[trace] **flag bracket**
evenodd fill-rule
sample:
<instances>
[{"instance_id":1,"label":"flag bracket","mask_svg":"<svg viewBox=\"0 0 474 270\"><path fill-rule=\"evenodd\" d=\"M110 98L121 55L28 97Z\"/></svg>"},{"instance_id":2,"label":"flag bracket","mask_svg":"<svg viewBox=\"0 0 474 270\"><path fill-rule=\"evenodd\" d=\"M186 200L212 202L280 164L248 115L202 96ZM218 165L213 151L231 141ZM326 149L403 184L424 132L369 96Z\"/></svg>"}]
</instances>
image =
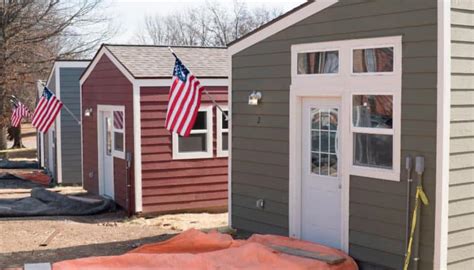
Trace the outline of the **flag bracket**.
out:
<instances>
[{"instance_id":1,"label":"flag bracket","mask_svg":"<svg viewBox=\"0 0 474 270\"><path fill-rule=\"evenodd\" d=\"M71 116L78 124L78 125L82 125L81 121L78 119L66 105L66 104L63 103L63 107ZM42 87L47 87L45 83L41 81L40 83L44 86Z\"/></svg>"},{"instance_id":2,"label":"flag bracket","mask_svg":"<svg viewBox=\"0 0 474 270\"><path fill-rule=\"evenodd\" d=\"M229 121L229 118L228 113L225 112L222 108L217 102L213 96L212 96L205 88L203 92L209 99L210 97L211 102L220 110L223 115L225 120L228 121ZM175 58L179 58L178 57L174 51L169 45L168 47L169 51L172 53ZM189 68L189 67L187 67L189 71L192 73L191 69L190 71Z\"/></svg>"}]
</instances>

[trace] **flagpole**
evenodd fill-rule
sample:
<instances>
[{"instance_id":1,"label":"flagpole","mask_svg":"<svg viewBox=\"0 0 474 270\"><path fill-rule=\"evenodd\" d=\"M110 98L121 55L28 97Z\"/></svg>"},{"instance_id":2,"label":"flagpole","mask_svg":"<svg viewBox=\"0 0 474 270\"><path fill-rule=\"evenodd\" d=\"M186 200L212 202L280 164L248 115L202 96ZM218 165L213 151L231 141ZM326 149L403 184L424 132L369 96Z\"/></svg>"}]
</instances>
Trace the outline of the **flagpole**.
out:
<instances>
[{"instance_id":1,"label":"flagpole","mask_svg":"<svg viewBox=\"0 0 474 270\"><path fill-rule=\"evenodd\" d=\"M204 87L204 91L203 91L206 95L206 96L210 98L212 102L222 113L223 114L226 121L229 121L229 117L227 113L223 110L214 98ZM177 59L178 57L174 51L169 45L168 48L169 50ZM192 72L187 66L186 68L192 73Z\"/></svg>"},{"instance_id":2,"label":"flagpole","mask_svg":"<svg viewBox=\"0 0 474 270\"><path fill-rule=\"evenodd\" d=\"M81 122L72 112L63 102L62 105L63 103L63 108L66 109L66 110L71 116L76 122L77 120L78 125L81 125ZM46 85L42 80L41 83L44 86L42 87L46 87Z\"/></svg>"}]
</instances>

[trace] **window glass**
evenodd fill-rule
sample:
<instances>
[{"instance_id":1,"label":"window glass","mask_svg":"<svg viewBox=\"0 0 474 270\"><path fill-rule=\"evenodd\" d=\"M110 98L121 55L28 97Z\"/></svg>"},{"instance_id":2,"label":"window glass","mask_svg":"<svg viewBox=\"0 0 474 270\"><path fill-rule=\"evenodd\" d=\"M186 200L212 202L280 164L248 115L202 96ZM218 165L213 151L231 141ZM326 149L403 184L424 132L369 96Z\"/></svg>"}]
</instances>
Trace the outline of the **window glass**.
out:
<instances>
[{"instance_id":1,"label":"window glass","mask_svg":"<svg viewBox=\"0 0 474 270\"><path fill-rule=\"evenodd\" d=\"M384 48L375 48L359 49L353 50L353 72L356 73L381 72L393 72L394 54L394 47L386 47Z\"/></svg>"},{"instance_id":2,"label":"window glass","mask_svg":"<svg viewBox=\"0 0 474 270\"><path fill-rule=\"evenodd\" d=\"M207 128L207 112L203 111L199 112L198 112L195 123L193 127L193 130L206 130Z\"/></svg>"},{"instance_id":3,"label":"window glass","mask_svg":"<svg viewBox=\"0 0 474 270\"><path fill-rule=\"evenodd\" d=\"M227 110L223 110L224 112L225 113L223 113L221 119L222 117L222 129L228 129L228 120L225 119L225 115L223 114L226 113L224 114L228 115L228 111Z\"/></svg>"},{"instance_id":4,"label":"window glass","mask_svg":"<svg viewBox=\"0 0 474 270\"><path fill-rule=\"evenodd\" d=\"M106 139L106 154L107 156L111 156L112 154L112 121L110 117L105 117L105 127L106 133L105 131L106 136L105 141Z\"/></svg>"},{"instance_id":5,"label":"window glass","mask_svg":"<svg viewBox=\"0 0 474 270\"><path fill-rule=\"evenodd\" d=\"M336 151L338 122L338 108L326 109L312 108L310 113L311 121L311 153L312 157L311 164L311 172L314 174L328 176L337 176L337 160L338 160Z\"/></svg>"},{"instance_id":6,"label":"window glass","mask_svg":"<svg viewBox=\"0 0 474 270\"><path fill-rule=\"evenodd\" d=\"M114 119L114 129L117 129L122 130L124 127L124 113L121 111L114 111L113 115Z\"/></svg>"},{"instance_id":7,"label":"window glass","mask_svg":"<svg viewBox=\"0 0 474 270\"><path fill-rule=\"evenodd\" d=\"M124 134L121 132L114 132L114 150L122 152L124 151Z\"/></svg>"},{"instance_id":8,"label":"window glass","mask_svg":"<svg viewBox=\"0 0 474 270\"><path fill-rule=\"evenodd\" d=\"M377 128L392 129L393 123L393 96L389 95L353 95L353 123L354 127Z\"/></svg>"},{"instance_id":9,"label":"window glass","mask_svg":"<svg viewBox=\"0 0 474 270\"><path fill-rule=\"evenodd\" d=\"M203 134L191 134L190 136L186 137L179 137L179 143L178 148L179 146L179 152L206 152L207 150L207 134L205 133Z\"/></svg>"},{"instance_id":10,"label":"window glass","mask_svg":"<svg viewBox=\"0 0 474 270\"><path fill-rule=\"evenodd\" d=\"M227 151L228 149L228 132L223 132L222 135L222 149L223 151Z\"/></svg>"},{"instance_id":11,"label":"window glass","mask_svg":"<svg viewBox=\"0 0 474 270\"><path fill-rule=\"evenodd\" d=\"M354 165L369 167L388 169L392 169L393 161L393 136L391 135L366 134L360 133L354 133Z\"/></svg>"},{"instance_id":12,"label":"window glass","mask_svg":"<svg viewBox=\"0 0 474 270\"><path fill-rule=\"evenodd\" d=\"M327 51L323 52L298 53L297 74L319 74L338 73L339 67L339 56L338 51Z\"/></svg>"}]
</instances>

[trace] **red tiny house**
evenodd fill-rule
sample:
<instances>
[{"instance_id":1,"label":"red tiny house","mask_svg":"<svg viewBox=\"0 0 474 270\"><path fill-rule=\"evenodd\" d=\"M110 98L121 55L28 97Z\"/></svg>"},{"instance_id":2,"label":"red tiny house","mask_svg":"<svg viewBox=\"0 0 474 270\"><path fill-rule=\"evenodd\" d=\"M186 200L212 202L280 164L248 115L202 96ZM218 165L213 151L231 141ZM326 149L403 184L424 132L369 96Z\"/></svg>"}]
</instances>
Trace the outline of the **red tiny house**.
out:
<instances>
[{"instance_id":1,"label":"red tiny house","mask_svg":"<svg viewBox=\"0 0 474 270\"><path fill-rule=\"evenodd\" d=\"M217 157L217 153L216 109L214 106L212 124L214 128L213 137L213 157L209 159L195 159L173 160L172 136L164 127L169 88L165 87L142 87L141 92L142 168L143 190L143 212L165 212L179 210L196 209L219 210L227 205L227 157ZM207 89L219 104L227 104L227 86L220 87L208 87ZM213 105L209 98L203 94L202 107Z\"/></svg>"},{"instance_id":2,"label":"red tiny house","mask_svg":"<svg viewBox=\"0 0 474 270\"><path fill-rule=\"evenodd\" d=\"M199 211L221 211L227 209L228 183L227 155L222 155L223 138L227 139L225 132L217 122L223 117L207 96L203 95L199 123L207 128L194 130L189 139L170 134L164 126L174 58L165 47L153 46L113 45L103 45L81 78L83 133L83 164L84 188L92 193L113 197L117 204L130 212L146 215L159 213ZM183 47L174 49L182 60L200 80L202 84L224 109L227 105L227 95L226 54L223 48L212 48ZM118 112L123 113L123 130L116 130L114 114ZM108 154L113 157L113 161L108 161ZM206 63L201 67L202 60L212 63ZM131 157L130 163L126 158Z\"/></svg>"}]
</instances>

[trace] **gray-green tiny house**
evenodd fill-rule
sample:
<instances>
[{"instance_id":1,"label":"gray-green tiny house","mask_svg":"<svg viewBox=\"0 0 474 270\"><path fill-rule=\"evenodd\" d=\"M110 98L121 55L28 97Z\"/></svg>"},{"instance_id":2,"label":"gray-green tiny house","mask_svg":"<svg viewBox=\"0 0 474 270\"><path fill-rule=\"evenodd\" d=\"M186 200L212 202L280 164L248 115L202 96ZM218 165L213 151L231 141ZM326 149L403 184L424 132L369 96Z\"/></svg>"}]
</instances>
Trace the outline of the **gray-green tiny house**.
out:
<instances>
[{"instance_id":1,"label":"gray-green tiny house","mask_svg":"<svg viewBox=\"0 0 474 270\"><path fill-rule=\"evenodd\" d=\"M54 123L46 134L38 133L39 137L38 155L41 167L46 168L53 178L55 183L65 185L82 185L82 159L81 126L76 120L81 119L80 108L81 100L79 79L83 72L90 62L89 60L56 60L49 75L46 85L64 104ZM77 119L74 119L71 115L63 106L67 106ZM41 96L43 87L38 87L38 95Z\"/></svg>"},{"instance_id":2,"label":"gray-green tiny house","mask_svg":"<svg viewBox=\"0 0 474 270\"><path fill-rule=\"evenodd\" d=\"M423 186L430 203L421 209L417 262L411 261L411 269L474 269L474 0L441 1L349 0L318 0L305 3L286 14L229 45L231 68L231 139L229 204L231 226L242 231L277 234L324 243L346 251L357 260L361 269L402 269L406 248L407 213L413 212L415 184L411 184L411 196L406 195L407 185L405 157L423 156L425 161ZM262 94L257 105L249 105L249 99L257 97L256 92ZM412 207L407 207L408 196Z\"/></svg>"}]
</instances>

